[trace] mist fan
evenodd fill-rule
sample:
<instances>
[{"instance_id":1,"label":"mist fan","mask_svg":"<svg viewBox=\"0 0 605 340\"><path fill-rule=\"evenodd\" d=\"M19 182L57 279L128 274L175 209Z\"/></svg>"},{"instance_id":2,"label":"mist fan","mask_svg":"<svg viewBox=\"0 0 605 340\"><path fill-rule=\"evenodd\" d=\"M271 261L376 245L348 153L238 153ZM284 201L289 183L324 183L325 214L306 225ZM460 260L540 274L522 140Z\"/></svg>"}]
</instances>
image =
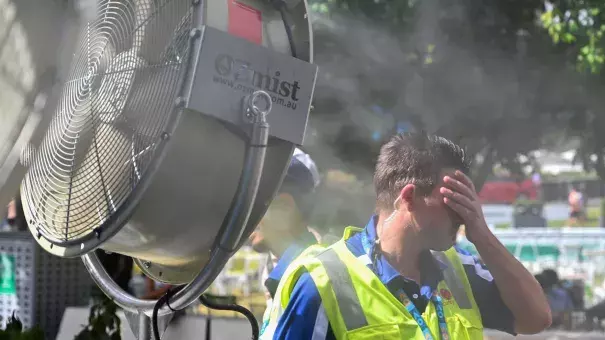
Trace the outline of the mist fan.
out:
<instances>
[{"instance_id":1,"label":"mist fan","mask_svg":"<svg viewBox=\"0 0 605 340\"><path fill-rule=\"evenodd\" d=\"M93 252L97 248L133 257L147 275L162 282L188 285L167 301L172 309L181 309L193 302L202 294L261 218L281 182L295 145L302 144L318 68L311 64L312 40L305 1L221 0L105 0L94 3L92 15L81 19L74 56L67 79L62 83L53 118L20 187L29 229L43 248L56 255L66 257L83 256L85 264L101 289L125 309L140 315L137 321L130 315L131 326L141 339L148 337L148 317L157 305L160 315L170 315L168 308L154 301L139 300L125 293L110 278Z\"/></svg>"}]
</instances>

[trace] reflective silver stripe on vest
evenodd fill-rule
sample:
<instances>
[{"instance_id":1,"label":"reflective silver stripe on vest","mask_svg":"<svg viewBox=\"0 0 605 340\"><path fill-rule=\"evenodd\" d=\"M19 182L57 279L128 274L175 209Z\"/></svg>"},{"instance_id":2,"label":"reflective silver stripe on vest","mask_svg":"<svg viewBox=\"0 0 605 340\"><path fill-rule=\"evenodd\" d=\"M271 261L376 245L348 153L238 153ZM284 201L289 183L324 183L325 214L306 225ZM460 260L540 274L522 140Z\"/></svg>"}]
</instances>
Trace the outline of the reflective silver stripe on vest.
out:
<instances>
[{"instance_id":1,"label":"reflective silver stripe on vest","mask_svg":"<svg viewBox=\"0 0 605 340\"><path fill-rule=\"evenodd\" d=\"M454 298L460 309L472 309L472 305L470 300L467 294L461 279L458 275L453 265L447 256L444 252L432 251L433 256L438 260L446 264L447 268L443 271L444 279Z\"/></svg>"},{"instance_id":2,"label":"reflective silver stripe on vest","mask_svg":"<svg viewBox=\"0 0 605 340\"><path fill-rule=\"evenodd\" d=\"M368 323L355 290L352 284L352 280L347 270L346 266L340 259L333 249L327 249L326 251L317 256L325 269L336 297L337 302L347 330L352 330L369 325Z\"/></svg>"}]
</instances>

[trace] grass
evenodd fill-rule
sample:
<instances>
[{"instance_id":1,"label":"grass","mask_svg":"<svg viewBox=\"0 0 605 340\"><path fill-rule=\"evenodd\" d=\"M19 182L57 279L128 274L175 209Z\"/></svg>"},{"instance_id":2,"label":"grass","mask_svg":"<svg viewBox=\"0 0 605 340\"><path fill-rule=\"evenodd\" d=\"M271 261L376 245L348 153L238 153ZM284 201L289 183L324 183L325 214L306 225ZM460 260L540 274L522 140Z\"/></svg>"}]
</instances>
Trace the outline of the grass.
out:
<instances>
[{"instance_id":1,"label":"grass","mask_svg":"<svg viewBox=\"0 0 605 340\"><path fill-rule=\"evenodd\" d=\"M257 320L261 320L266 307L266 302L264 293L254 293L246 297L238 295L235 291L232 295L237 296L237 304L242 306L250 310L255 316ZM196 309L196 313L202 315L211 315L212 317L225 318L245 318L242 314L235 312L231 311L211 310L206 307L200 304Z\"/></svg>"},{"instance_id":2,"label":"grass","mask_svg":"<svg viewBox=\"0 0 605 340\"><path fill-rule=\"evenodd\" d=\"M600 207L596 206L597 207L588 207L587 212L587 221L581 224L582 227L599 227L600 216L601 214ZM549 228L561 228L567 226L567 219L562 220L551 220L547 221ZM502 223L494 225L496 229L507 229L511 227L511 224L507 223Z\"/></svg>"}]
</instances>

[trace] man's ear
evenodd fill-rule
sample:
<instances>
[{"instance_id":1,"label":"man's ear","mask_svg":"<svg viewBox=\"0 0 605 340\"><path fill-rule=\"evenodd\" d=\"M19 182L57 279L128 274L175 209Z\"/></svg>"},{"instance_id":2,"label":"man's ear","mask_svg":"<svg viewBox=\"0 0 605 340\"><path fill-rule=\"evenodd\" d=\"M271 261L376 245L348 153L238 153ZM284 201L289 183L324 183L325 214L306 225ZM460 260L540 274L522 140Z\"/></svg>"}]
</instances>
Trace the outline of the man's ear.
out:
<instances>
[{"instance_id":1,"label":"man's ear","mask_svg":"<svg viewBox=\"0 0 605 340\"><path fill-rule=\"evenodd\" d=\"M415 201L416 195L416 188L414 184L406 184L402 189L398 198L400 206L403 208L407 209L409 211L414 210ZM395 209L399 209L399 206L396 206Z\"/></svg>"}]
</instances>

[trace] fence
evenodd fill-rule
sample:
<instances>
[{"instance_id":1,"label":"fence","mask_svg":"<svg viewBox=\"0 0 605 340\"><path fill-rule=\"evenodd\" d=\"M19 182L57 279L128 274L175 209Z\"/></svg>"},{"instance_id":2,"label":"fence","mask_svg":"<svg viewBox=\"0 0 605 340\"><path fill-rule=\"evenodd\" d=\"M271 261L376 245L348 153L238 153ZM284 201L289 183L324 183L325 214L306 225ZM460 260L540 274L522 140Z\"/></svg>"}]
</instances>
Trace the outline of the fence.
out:
<instances>
[{"instance_id":1,"label":"fence","mask_svg":"<svg viewBox=\"0 0 605 340\"><path fill-rule=\"evenodd\" d=\"M88 305L91 289L94 285L80 258L66 259L57 257L48 253L39 247L29 232L1 232L0 237L0 258L2 267L0 273L0 314L3 328L6 321L14 312L21 320L26 328L36 325L40 327L45 331L47 338L53 339L58 331L65 307Z\"/></svg>"},{"instance_id":2,"label":"fence","mask_svg":"<svg viewBox=\"0 0 605 340\"><path fill-rule=\"evenodd\" d=\"M605 278L605 229L597 228L559 228L555 229L541 228L526 228L509 230L495 230L494 233L510 252L524 264L531 272L536 273L548 268L556 269L562 279L580 279L585 282L587 289L586 301L588 305L601 299L605 299L605 286L601 287ZM239 300L249 301L250 296L260 297L256 303L264 304L264 286L262 280L262 273L267 262L267 255L256 253L245 246L232 257L211 287L210 292L219 295L236 295ZM457 244L474 254L478 255L473 245L463 237Z\"/></svg>"},{"instance_id":3,"label":"fence","mask_svg":"<svg viewBox=\"0 0 605 340\"><path fill-rule=\"evenodd\" d=\"M545 269L555 269L562 279L579 279L585 282L586 289L585 299L588 306L598 301L605 299L605 289L602 285L605 277L605 230L598 228L564 228L556 229L534 228L523 228L525 229L502 230L495 230L494 233L510 252L526 266L531 272L535 274ZM477 254L476 250L472 244L464 238L458 243L461 247L472 253Z\"/></svg>"}]
</instances>

